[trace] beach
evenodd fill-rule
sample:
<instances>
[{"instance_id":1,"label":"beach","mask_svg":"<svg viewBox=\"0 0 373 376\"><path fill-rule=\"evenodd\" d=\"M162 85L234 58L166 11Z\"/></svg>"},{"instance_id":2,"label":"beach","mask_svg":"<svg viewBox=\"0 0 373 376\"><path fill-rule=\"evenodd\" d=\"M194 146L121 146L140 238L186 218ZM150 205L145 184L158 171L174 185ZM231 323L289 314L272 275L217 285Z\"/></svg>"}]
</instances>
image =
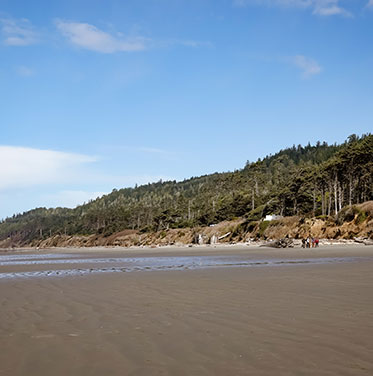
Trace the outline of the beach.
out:
<instances>
[{"instance_id":1,"label":"beach","mask_svg":"<svg viewBox=\"0 0 373 376\"><path fill-rule=\"evenodd\" d=\"M341 245L307 249L275 249L244 246L140 249L65 249L35 250L0 253L0 375L253 375L373 375L373 246Z\"/></svg>"}]
</instances>

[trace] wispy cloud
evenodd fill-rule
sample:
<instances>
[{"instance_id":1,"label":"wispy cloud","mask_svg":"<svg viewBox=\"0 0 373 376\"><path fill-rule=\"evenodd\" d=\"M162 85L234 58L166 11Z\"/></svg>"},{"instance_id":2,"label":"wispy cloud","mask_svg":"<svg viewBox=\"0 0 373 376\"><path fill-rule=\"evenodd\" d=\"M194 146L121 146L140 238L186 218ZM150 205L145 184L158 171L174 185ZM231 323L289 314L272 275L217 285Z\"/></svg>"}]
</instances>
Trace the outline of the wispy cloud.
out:
<instances>
[{"instance_id":1,"label":"wispy cloud","mask_svg":"<svg viewBox=\"0 0 373 376\"><path fill-rule=\"evenodd\" d=\"M14 146L0 146L0 177L0 219L35 207L55 207L59 206L74 207L104 194L116 187L120 188L160 181L173 180L176 178L160 174L150 175L145 174L131 175L108 174L98 165L103 160L94 156L81 154ZM148 152L158 153L162 150L148 149Z\"/></svg>"},{"instance_id":2,"label":"wispy cloud","mask_svg":"<svg viewBox=\"0 0 373 376\"><path fill-rule=\"evenodd\" d=\"M351 13L344 8L339 5L340 1L338 0L315 0L313 6L313 13L322 16L328 16L339 15L347 17L352 17L352 13Z\"/></svg>"},{"instance_id":3,"label":"wispy cloud","mask_svg":"<svg viewBox=\"0 0 373 376\"><path fill-rule=\"evenodd\" d=\"M1 18L0 20L2 36L3 36L3 44L10 46L26 46L34 44L39 41L39 35L35 29L32 25L29 20L25 19Z\"/></svg>"},{"instance_id":4,"label":"wispy cloud","mask_svg":"<svg viewBox=\"0 0 373 376\"><path fill-rule=\"evenodd\" d=\"M127 52L134 52L149 49L168 47L177 45L194 48L201 47L211 47L211 43L207 42L185 39L168 39L160 40L147 38L139 36L135 37L126 37L121 33L112 34L101 30L95 26L87 23L74 22L57 20L55 23L58 30L75 46L97 52L104 53Z\"/></svg>"},{"instance_id":5,"label":"wispy cloud","mask_svg":"<svg viewBox=\"0 0 373 376\"><path fill-rule=\"evenodd\" d=\"M0 146L0 159L2 162L0 165L0 190L4 190L12 188L21 188L39 185L63 183L73 182L81 173L81 166L96 161L97 158L85 155L48 150L11 146Z\"/></svg>"},{"instance_id":6,"label":"wispy cloud","mask_svg":"<svg viewBox=\"0 0 373 376\"><path fill-rule=\"evenodd\" d=\"M34 70L26 66L20 66L16 67L16 72L19 76L26 77L30 77L35 75L35 74Z\"/></svg>"},{"instance_id":7,"label":"wispy cloud","mask_svg":"<svg viewBox=\"0 0 373 376\"><path fill-rule=\"evenodd\" d=\"M100 29L94 25L86 23L69 21L57 19L55 25L58 31L73 45L80 48L97 52L109 54L119 52L133 52L151 49L168 47L177 45L194 48L201 47L211 47L212 43L187 39L168 39L160 40L148 38L140 36L127 36L122 33L111 33ZM31 23L28 19L16 19L9 17L0 18L0 27L3 44L10 46L28 46L39 42L41 35Z\"/></svg>"},{"instance_id":8,"label":"wispy cloud","mask_svg":"<svg viewBox=\"0 0 373 376\"><path fill-rule=\"evenodd\" d=\"M93 25L85 23L58 20L55 22L58 30L74 45L78 47L97 52L103 53L128 52L145 50L148 39L141 37L126 37L120 33L113 35L99 29Z\"/></svg>"},{"instance_id":9,"label":"wispy cloud","mask_svg":"<svg viewBox=\"0 0 373 376\"><path fill-rule=\"evenodd\" d=\"M269 6L295 8L306 9L310 9L313 14L321 16L328 16L339 15L347 17L351 17L352 15L349 11L344 8L340 6L341 0L233 0L233 4L239 7L243 7L251 5L262 6Z\"/></svg>"},{"instance_id":10,"label":"wispy cloud","mask_svg":"<svg viewBox=\"0 0 373 376\"><path fill-rule=\"evenodd\" d=\"M373 0L369 0L369 1L366 6L368 8L373 9Z\"/></svg>"},{"instance_id":11,"label":"wispy cloud","mask_svg":"<svg viewBox=\"0 0 373 376\"><path fill-rule=\"evenodd\" d=\"M322 68L317 61L311 58L301 55L297 55L288 59L290 62L302 71L302 76L305 78L309 78L322 72Z\"/></svg>"},{"instance_id":12,"label":"wispy cloud","mask_svg":"<svg viewBox=\"0 0 373 376\"><path fill-rule=\"evenodd\" d=\"M67 184L72 185L84 183L97 185L104 182L110 185L122 187L138 184L145 184L163 179L171 179L171 177L159 175L111 175L97 169L97 162L102 162L102 158L81 154L14 146L0 146L0 159L2 162L0 165L0 191L15 188L20 189L38 185ZM167 153L165 150L153 148L141 147L135 149L144 153L157 154ZM91 168L92 164L97 170Z\"/></svg>"}]
</instances>

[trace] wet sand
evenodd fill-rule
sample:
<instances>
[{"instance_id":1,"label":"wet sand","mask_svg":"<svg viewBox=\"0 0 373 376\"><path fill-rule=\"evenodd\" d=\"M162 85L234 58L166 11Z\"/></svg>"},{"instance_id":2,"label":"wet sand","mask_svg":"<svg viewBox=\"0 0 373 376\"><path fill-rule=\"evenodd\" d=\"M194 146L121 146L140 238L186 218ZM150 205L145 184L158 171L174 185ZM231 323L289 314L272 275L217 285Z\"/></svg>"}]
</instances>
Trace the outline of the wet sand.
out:
<instances>
[{"instance_id":1,"label":"wet sand","mask_svg":"<svg viewBox=\"0 0 373 376\"><path fill-rule=\"evenodd\" d=\"M144 250L90 250L72 249L35 251L0 254L0 375L373 375L373 247L355 246L338 246L307 250L296 249L284 250L240 246L221 248L191 248Z\"/></svg>"}]
</instances>

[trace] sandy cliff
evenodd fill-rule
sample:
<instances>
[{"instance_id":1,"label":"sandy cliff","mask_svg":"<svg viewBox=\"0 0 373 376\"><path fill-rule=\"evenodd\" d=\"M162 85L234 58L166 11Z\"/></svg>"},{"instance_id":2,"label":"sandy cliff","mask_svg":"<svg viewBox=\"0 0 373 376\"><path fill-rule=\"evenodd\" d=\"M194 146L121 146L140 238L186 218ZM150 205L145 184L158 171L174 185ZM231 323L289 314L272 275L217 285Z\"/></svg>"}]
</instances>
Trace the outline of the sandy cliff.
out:
<instances>
[{"instance_id":1,"label":"sandy cliff","mask_svg":"<svg viewBox=\"0 0 373 376\"><path fill-rule=\"evenodd\" d=\"M10 239L0 242L0 247L5 248L16 246L30 246L43 248L52 247L82 247L105 246L154 246L198 243L201 244L218 243L247 242L257 240L279 239L286 236L297 239L309 236L325 239L345 239L364 238L373 239L373 201L362 204L345 208L335 217L327 217L309 218L294 216L272 221L250 221L243 219L221 222L213 226L163 230L163 231L143 233L135 230L125 230L111 235L107 237L97 234L82 236L57 235L44 239L36 240L29 244L13 244Z\"/></svg>"}]
</instances>

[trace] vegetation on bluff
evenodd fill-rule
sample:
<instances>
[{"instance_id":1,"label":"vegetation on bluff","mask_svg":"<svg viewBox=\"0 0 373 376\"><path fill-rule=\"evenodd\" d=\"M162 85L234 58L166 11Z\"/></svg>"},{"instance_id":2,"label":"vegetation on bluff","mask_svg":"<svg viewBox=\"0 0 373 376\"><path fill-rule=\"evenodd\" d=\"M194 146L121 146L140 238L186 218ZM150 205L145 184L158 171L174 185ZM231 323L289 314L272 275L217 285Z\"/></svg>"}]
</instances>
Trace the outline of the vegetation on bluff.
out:
<instances>
[{"instance_id":1,"label":"vegetation on bluff","mask_svg":"<svg viewBox=\"0 0 373 376\"><path fill-rule=\"evenodd\" d=\"M59 208L53 209L39 208L8 218L0 223L0 240L11 238L18 244L25 244L35 239L42 239L54 235L99 234L107 236L124 229L135 229L144 232L199 226L205 226L226 220L243 217L249 222L258 220L270 213L286 216L298 215L315 216L326 216L337 215L345 206L373 200L373 136L369 134L361 137L351 135L346 142L340 145L329 145L325 143L318 143L313 146L294 146L252 163L247 163L244 168L233 172L219 173L193 178L180 182L172 181L155 183L132 188L114 190L109 194L74 209Z\"/></svg>"}]
</instances>

